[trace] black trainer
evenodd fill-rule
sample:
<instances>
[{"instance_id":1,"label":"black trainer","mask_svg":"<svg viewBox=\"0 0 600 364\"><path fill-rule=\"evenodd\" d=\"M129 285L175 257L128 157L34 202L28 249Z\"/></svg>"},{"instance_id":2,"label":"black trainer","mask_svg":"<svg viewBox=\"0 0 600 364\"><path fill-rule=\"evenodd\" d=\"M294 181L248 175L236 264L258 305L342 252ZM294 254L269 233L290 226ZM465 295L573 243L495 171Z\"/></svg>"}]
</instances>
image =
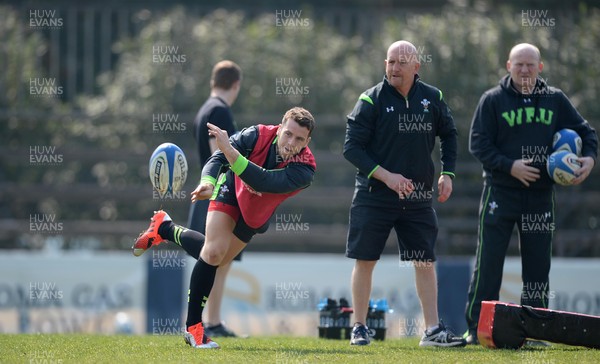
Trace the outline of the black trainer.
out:
<instances>
[{"instance_id":1,"label":"black trainer","mask_svg":"<svg viewBox=\"0 0 600 364\"><path fill-rule=\"evenodd\" d=\"M356 322L352 330L351 336L350 345L370 345L370 337L368 328L363 324Z\"/></svg>"},{"instance_id":2,"label":"black trainer","mask_svg":"<svg viewBox=\"0 0 600 364\"><path fill-rule=\"evenodd\" d=\"M423 336L420 341L419 346L423 347L426 346L449 347L463 347L467 344L466 340L462 337L456 336L446 328L444 324L440 321L437 328L432 331L426 330Z\"/></svg>"},{"instance_id":3,"label":"black trainer","mask_svg":"<svg viewBox=\"0 0 600 364\"><path fill-rule=\"evenodd\" d=\"M221 323L219 324L214 326L206 327L204 329L205 334L210 337L237 337L237 335L232 331L224 325Z\"/></svg>"}]
</instances>

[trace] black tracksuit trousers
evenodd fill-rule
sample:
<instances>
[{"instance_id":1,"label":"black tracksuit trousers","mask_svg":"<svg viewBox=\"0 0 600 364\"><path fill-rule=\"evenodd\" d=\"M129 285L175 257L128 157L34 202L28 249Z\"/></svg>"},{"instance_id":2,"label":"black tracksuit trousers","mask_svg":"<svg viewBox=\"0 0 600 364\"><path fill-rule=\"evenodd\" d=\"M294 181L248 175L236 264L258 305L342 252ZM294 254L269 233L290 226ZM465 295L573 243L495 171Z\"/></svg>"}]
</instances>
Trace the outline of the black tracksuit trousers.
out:
<instances>
[{"instance_id":1,"label":"black tracksuit trousers","mask_svg":"<svg viewBox=\"0 0 600 364\"><path fill-rule=\"evenodd\" d=\"M484 184L479 211L478 243L474 270L470 284L465 314L470 332L476 332L478 324L482 300L498 300L501 286L505 256L515 224L518 228L519 246L522 264L522 282L521 305L548 308L549 282L549 275L552 250L552 238L554 230L554 193L552 188L544 189L511 188Z\"/></svg>"}]
</instances>

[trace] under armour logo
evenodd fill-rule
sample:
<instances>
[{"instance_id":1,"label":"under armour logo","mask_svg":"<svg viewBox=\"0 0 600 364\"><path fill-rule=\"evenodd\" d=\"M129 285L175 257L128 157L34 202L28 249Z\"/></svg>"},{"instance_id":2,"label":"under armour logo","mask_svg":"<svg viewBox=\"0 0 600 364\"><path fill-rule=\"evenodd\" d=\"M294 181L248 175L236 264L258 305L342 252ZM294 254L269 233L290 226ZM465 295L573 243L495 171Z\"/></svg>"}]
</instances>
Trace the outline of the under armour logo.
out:
<instances>
[{"instance_id":1,"label":"under armour logo","mask_svg":"<svg viewBox=\"0 0 600 364\"><path fill-rule=\"evenodd\" d=\"M547 212L545 213L544 214L545 219L546 218L550 218L551 216L551 212Z\"/></svg>"},{"instance_id":2,"label":"under armour logo","mask_svg":"<svg viewBox=\"0 0 600 364\"><path fill-rule=\"evenodd\" d=\"M489 203L489 214L492 215L494 214L495 209L499 207L498 205L495 201L491 201L493 202Z\"/></svg>"},{"instance_id":3,"label":"under armour logo","mask_svg":"<svg viewBox=\"0 0 600 364\"><path fill-rule=\"evenodd\" d=\"M524 103L530 103L532 102L531 98L525 98L523 99Z\"/></svg>"},{"instance_id":4,"label":"under armour logo","mask_svg":"<svg viewBox=\"0 0 600 364\"><path fill-rule=\"evenodd\" d=\"M389 114L389 112L393 112L394 110L393 106L389 107L386 107L386 110Z\"/></svg>"}]
</instances>

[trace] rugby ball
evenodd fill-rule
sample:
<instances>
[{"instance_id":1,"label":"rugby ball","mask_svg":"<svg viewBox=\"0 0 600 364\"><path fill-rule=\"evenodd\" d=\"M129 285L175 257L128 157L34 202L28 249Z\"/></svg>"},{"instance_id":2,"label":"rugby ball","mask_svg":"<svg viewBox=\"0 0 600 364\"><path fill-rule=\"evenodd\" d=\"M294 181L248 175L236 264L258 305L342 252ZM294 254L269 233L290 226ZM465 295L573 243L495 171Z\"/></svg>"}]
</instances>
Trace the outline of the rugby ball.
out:
<instances>
[{"instance_id":1,"label":"rugby ball","mask_svg":"<svg viewBox=\"0 0 600 364\"><path fill-rule=\"evenodd\" d=\"M572 185L572 180L577 177L574 172L581 167L581 163L577 161L577 155L566 150L560 150L555 152L554 152L548 157L547 164L547 171L551 179L556 183L565 186Z\"/></svg>"},{"instance_id":2,"label":"rugby ball","mask_svg":"<svg viewBox=\"0 0 600 364\"><path fill-rule=\"evenodd\" d=\"M577 155L577 156L581 156L582 146L582 140L578 133L571 129L562 129L555 133L553 137L553 141L552 145L553 151L566 150Z\"/></svg>"},{"instance_id":3,"label":"rugby ball","mask_svg":"<svg viewBox=\"0 0 600 364\"><path fill-rule=\"evenodd\" d=\"M161 198L174 192L181 190L184 185L187 178L188 168L186 157L181 149L176 145L172 143L163 143L156 148L150 157L149 166L149 176L153 187L159 194Z\"/></svg>"}]
</instances>

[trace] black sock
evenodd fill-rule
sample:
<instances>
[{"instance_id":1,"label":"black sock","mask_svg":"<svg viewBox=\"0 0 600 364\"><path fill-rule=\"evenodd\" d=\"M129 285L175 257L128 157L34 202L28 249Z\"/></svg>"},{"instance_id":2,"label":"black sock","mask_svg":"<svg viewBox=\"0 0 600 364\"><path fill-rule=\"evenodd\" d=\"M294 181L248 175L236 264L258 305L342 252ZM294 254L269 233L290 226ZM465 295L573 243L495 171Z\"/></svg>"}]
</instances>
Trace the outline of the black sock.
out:
<instances>
[{"instance_id":1,"label":"black sock","mask_svg":"<svg viewBox=\"0 0 600 364\"><path fill-rule=\"evenodd\" d=\"M188 312L187 316L186 327L192 326L202 321L202 314L212 287L214 283L217 267L209 264L199 257L192 271L190 282L190 287L188 295Z\"/></svg>"},{"instance_id":2,"label":"black sock","mask_svg":"<svg viewBox=\"0 0 600 364\"><path fill-rule=\"evenodd\" d=\"M205 236L197 231L191 230L175 224L171 221L167 221L159 226L158 232L161 237L165 239L173 242L182 247L188 254L196 259L198 259L205 240Z\"/></svg>"}]
</instances>

